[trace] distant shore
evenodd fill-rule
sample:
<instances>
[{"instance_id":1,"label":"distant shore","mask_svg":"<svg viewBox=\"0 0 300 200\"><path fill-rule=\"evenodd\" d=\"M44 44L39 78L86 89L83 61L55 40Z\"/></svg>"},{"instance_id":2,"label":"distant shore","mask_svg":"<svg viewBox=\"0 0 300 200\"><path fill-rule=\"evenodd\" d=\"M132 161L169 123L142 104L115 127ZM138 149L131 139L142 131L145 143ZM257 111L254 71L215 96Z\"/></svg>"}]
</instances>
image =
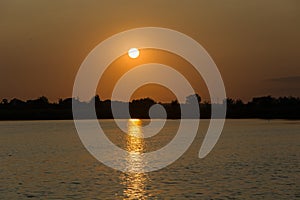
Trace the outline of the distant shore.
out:
<instances>
[{"instance_id":1,"label":"distant shore","mask_svg":"<svg viewBox=\"0 0 300 200\"><path fill-rule=\"evenodd\" d=\"M228 99L221 104L217 104L217 106L222 106L227 105L227 109L226 118L231 119L284 119L295 120L300 119L300 98L292 97L282 97L276 98L269 96L264 96L262 97L257 97L246 103L240 100ZM69 120L73 119L72 108L72 98L62 99L56 103L50 103L46 97L42 97L32 100L22 101L18 99L6 100L2 100L0 107L0 120ZM149 119L149 108L157 102L149 98L134 100L128 103L124 102L107 100L103 101L100 100L99 96L95 96L90 102L80 102L76 100L79 103L87 105L95 105L96 114L98 119L113 119L114 117L111 110L111 105L114 104L122 106L129 105L130 114L132 118ZM180 107L188 106L189 102L181 104L176 100L169 103L157 103L165 108L168 119L181 119ZM210 119L211 105L209 102L201 102L201 98L198 96L201 119ZM184 119L195 118L193 117L185 116ZM115 117L118 118L128 118L126 117Z\"/></svg>"}]
</instances>

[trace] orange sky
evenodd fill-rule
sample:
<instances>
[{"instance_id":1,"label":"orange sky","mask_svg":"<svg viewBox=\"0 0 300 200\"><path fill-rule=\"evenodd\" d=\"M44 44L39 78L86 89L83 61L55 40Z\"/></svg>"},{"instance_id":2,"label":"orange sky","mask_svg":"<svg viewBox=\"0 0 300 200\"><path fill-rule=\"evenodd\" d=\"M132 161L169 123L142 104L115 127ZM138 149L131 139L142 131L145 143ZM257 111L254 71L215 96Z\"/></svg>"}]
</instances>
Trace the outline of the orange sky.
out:
<instances>
[{"instance_id":1,"label":"orange sky","mask_svg":"<svg viewBox=\"0 0 300 200\"><path fill-rule=\"evenodd\" d=\"M210 54L219 68L223 78L228 96L247 100L253 96L266 95L287 95L300 96L300 1L294 0L259 0L249 1L229 0L225 2L221 1L203 1L199 0L189 1L166 1L157 0L147 1L133 0L129 1L121 0L117 1L67 0L58 1L48 0L43 1L33 0L1 0L0 5L0 99L5 98L10 99L14 97L22 99L34 98L44 95L55 101L59 98L71 97L75 74L86 55L99 43L113 34L132 28L148 26L166 27L180 31L196 39ZM208 98L207 90L200 77L193 74L190 66L174 55L158 51L144 51L144 62L154 59L174 67L184 73L204 99ZM113 84L113 79L122 73L123 66L133 67L135 61L131 63L122 57L113 63L105 77L100 81L99 90L101 98L108 98ZM134 98L150 96L160 101L168 101L174 97L160 88L147 86L136 92Z\"/></svg>"}]
</instances>

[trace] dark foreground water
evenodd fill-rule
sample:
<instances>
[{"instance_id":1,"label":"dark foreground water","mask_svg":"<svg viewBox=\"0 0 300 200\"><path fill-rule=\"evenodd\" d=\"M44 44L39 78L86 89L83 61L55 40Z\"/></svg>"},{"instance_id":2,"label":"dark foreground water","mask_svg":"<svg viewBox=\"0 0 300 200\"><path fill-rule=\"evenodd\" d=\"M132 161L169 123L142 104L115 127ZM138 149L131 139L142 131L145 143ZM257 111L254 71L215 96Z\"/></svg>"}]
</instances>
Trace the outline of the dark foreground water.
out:
<instances>
[{"instance_id":1,"label":"dark foreground water","mask_svg":"<svg viewBox=\"0 0 300 200\"><path fill-rule=\"evenodd\" d=\"M299 185L300 173L300 121L290 121L276 120L272 121L260 120L227 120L221 138L211 153L203 159L198 159L198 152L208 125L208 120L203 120L196 139L187 152L173 164L161 170L148 173L135 173L125 174L109 168L93 158L80 142L72 121L30 121L0 122L0 199L143 199L300 199L300 189ZM104 120L99 122L111 140L122 148L131 151L144 152L156 150L167 144L173 137L178 127L179 121L175 120L167 121L163 130L157 135L149 139L136 141L124 134L117 128L112 120ZM142 127L147 121L130 124L128 131L142 132ZM129 161L128 165L134 164Z\"/></svg>"}]
</instances>

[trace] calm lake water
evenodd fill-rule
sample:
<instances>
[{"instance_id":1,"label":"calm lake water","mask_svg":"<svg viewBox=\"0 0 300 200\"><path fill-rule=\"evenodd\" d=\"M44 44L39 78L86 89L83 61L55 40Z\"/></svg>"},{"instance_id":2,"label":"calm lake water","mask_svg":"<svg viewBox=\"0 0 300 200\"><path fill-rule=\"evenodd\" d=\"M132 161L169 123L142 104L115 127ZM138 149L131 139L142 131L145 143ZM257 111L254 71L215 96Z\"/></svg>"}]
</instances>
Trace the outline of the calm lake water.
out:
<instances>
[{"instance_id":1,"label":"calm lake water","mask_svg":"<svg viewBox=\"0 0 300 200\"><path fill-rule=\"evenodd\" d=\"M80 141L72 121L6 121L0 122L0 199L144 199L300 199L300 189L299 185L300 175L300 121L268 120L227 120L220 139L211 153L203 159L198 159L198 152L207 129L209 120L201 120L200 127L196 138L186 153L174 163L165 168L158 171L147 173L133 173L125 174L105 166L90 155ZM120 147L129 151L138 152L149 152L160 148L167 144L174 136L179 124L179 120L168 120L163 130L152 138L144 139L137 139L123 133L116 126L113 120L101 120L100 123L109 138ZM128 132L143 132L143 125L149 122L145 120L138 123L129 124ZM137 163L129 159L128 163L129 167Z\"/></svg>"}]
</instances>

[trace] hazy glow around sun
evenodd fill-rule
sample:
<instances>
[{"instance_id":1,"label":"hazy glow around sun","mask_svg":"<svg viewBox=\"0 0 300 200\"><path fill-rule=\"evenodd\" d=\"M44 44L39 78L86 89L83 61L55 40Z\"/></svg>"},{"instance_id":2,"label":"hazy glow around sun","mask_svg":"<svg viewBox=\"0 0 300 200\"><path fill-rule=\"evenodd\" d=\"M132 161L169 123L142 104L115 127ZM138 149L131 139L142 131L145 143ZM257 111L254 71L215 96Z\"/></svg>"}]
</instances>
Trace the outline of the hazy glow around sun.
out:
<instances>
[{"instance_id":1,"label":"hazy glow around sun","mask_svg":"<svg viewBox=\"0 0 300 200\"><path fill-rule=\"evenodd\" d=\"M139 50L136 48L130 48L128 52L129 57L133 58L137 58L139 55Z\"/></svg>"}]
</instances>

